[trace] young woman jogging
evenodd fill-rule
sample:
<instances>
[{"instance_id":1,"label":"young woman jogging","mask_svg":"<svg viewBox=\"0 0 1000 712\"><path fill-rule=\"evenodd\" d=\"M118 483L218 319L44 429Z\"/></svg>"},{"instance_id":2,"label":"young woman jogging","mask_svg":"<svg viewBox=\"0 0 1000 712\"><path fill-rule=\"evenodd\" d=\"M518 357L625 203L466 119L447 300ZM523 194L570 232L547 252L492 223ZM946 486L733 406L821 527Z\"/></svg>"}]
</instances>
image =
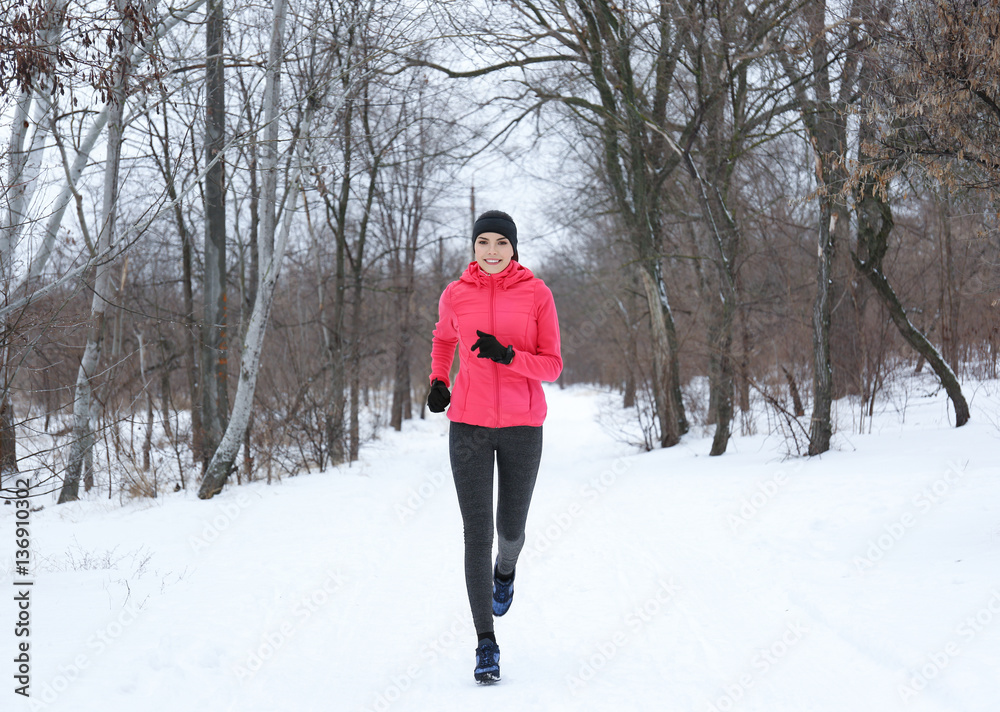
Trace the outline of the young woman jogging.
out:
<instances>
[{"instance_id":1,"label":"young woman jogging","mask_svg":"<svg viewBox=\"0 0 1000 712\"><path fill-rule=\"evenodd\" d=\"M542 449L542 426L547 409L540 381L556 381L562 369L558 320L551 292L546 285L518 262L516 225L507 213L489 210L476 220L472 234L475 259L458 280L446 286L439 303L439 318L432 339L431 388L427 402L431 412L442 412L448 407L450 460L464 526L466 584L478 640L474 675L477 682L488 683L500 680L498 647L492 617L505 615L511 604L516 563L525 539L525 525ZM492 557L494 523L493 486L494 462L498 473L498 499L496 513L498 553L495 563ZM457 343L461 362L452 391L449 376Z\"/></svg>"}]
</instances>

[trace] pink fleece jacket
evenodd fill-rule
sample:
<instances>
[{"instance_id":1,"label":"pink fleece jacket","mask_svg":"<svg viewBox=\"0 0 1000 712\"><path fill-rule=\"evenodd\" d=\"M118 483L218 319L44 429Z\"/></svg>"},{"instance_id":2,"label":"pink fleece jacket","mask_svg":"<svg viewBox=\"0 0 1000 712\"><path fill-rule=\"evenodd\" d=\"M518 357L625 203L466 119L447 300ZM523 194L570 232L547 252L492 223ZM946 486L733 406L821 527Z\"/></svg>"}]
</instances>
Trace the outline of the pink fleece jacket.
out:
<instances>
[{"instance_id":1,"label":"pink fleece jacket","mask_svg":"<svg viewBox=\"0 0 1000 712\"><path fill-rule=\"evenodd\" d=\"M460 363L447 414L451 421L488 427L541 426L548 411L540 381L556 381L562 369L558 319L552 295L548 287L529 270L513 260L499 275L485 273L474 260L459 279L446 287L439 301L439 320L433 333L431 382L437 378L450 386L449 376L457 343L459 347ZM470 348L478 340L477 330L492 334L505 346L512 344L515 356L509 366L478 357Z\"/></svg>"}]
</instances>

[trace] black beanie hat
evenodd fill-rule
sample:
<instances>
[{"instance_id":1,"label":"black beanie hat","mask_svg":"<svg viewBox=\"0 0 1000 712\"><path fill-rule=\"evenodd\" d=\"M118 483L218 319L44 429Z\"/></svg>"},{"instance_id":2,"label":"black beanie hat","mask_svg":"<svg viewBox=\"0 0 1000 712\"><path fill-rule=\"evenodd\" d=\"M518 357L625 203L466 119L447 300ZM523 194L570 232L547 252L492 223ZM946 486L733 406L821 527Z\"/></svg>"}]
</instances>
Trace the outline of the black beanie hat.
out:
<instances>
[{"instance_id":1,"label":"black beanie hat","mask_svg":"<svg viewBox=\"0 0 1000 712\"><path fill-rule=\"evenodd\" d=\"M480 234L490 232L502 235L509 240L513 248L513 260L518 262L517 239L517 228L511 216L504 212L496 210L483 212L474 223L472 238L474 248L476 239Z\"/></svg>"}]
</instances>

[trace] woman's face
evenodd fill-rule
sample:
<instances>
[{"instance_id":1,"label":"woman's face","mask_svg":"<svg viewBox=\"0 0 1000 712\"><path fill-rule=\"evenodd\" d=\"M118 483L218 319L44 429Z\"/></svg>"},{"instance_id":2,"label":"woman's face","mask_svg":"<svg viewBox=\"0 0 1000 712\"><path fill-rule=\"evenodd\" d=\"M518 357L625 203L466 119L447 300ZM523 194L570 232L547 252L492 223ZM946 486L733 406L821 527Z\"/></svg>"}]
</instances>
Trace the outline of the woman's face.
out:
<instances>
[{"instance_id":1,"label":"woman's face","mask_svg":"<svg viewBox=\"0 0 1000 712\"><path fill-rule=\"evenodd\" d=\"M513 246L508 238L498 233L487 232L479 235L475 242L475 258L480 267L489 274L496 274L504 270L508 265L513 257Z\"/></svg>"}]
</instances>

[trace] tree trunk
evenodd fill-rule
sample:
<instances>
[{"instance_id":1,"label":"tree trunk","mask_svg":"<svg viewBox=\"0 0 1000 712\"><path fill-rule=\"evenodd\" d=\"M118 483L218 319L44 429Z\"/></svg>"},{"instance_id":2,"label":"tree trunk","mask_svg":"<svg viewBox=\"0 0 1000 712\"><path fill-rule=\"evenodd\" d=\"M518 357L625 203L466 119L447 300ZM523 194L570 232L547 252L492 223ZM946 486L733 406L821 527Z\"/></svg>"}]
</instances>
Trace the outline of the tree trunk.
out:
<instances>
[{"instance_id":1,"label":"tree trunk","mask_svg":"<svg viewBox=\"0 0 1000 712\"><path fill-rule=\"evenodd\" d=\"M8 482L10 477L18 473L16 450L16 435L13 409L11 404L9 384L5 381L0 383L3 393L0 399L0 491L4 483ZM3 375L5 379L8 372L6 365L3 365ZM0 356L2 358L8 349L4 348Z\"/></svg>"},{"instance_id":2,"label":"tree trunk","mask_svg":"<svg viewBox=\"0 0 1000 712\"><path fill-rule=\"evenodd\" d=\"M141 383L146 394L147 405L146 414L146 429L143 444L143 463L142 468L145 473L150 470L152 439L154 420L154 408L151 384L147 381L145 345L142 333L138 331L137 336L139 348L140 372ZM154 488L154 498L156 493Z\"/></svg>"},{"instance_id":3,"label":"tree trunk","mask_svg":"<svg viewBox=\"0 0 1000 712\"><path fill-rule=\"evenodd\" d=\"M959 338L960 332L960 315L961 293L955 278L955 272L952 229L951 222L951 192L945 187L940 201L941 211L940 218L941 250L942 254L941 265L941 281L939 314L942 325L941 333L944 358L954 372L958 372L960 347Z\"/></svg>"},{"instance_id":4,"label":"tree trunk","mask_svg":"<svg viewBox=\"0 0 1000 712\"><path fill-rule=\"evenodd\" d=\"M832 423L831 419L833 392L832 373L830 358L831 282L831 271L834 251L831 226L831 214L829 201L821 198L818 243L817 279L817 291L812 313L813 369L813 410L810 429L808 452L811 456L820 454L829 450L832 436Z\"/></svg>"},{"instance_id":5,"label":"tree trunk","mask_svg":"<svg viewBox=\"0 0 1000 712\"><path fill-rule=\"evenodd\" d=\"M413 320L413 296L415 289L415 273L416 255L422 216L422 173L415 182L414 193L407 215L402 216L400 228L405 231L405 238L396 250L396 256L393 261L397 277L397 319L398 337L396 341L393 398L391 417L391 426L397 431L401 430L403 421L412 418L411 392L412 388L410 366L412 342L411 324Z\"/></svg>"},{"instance_id":6,"label":"tree trunk","mask_svg":"<svg viewBox=\"0 0 1000 712\"><path fill-rule=\"evenodd\" d=\"M206 470L198 495L202 499L208 499L221 492L232 470L252 414L254 392L259 371L264 338L273 302L273 294L286 246L294 204L286 202L284 220L271 257L263 266L257 300L247 325L247 334L243 345L239 379L231 415L225 432ZM284 14L284 0L276 0L275 15ZM297 191L291 191L292 201L297 198ZM264 232L269 231L265 221Z\"/></svg>"},{"instance_id":7,"label":"tree trunk","mask_svg":"<svg viewBox=\"0 0 1000 712\"><path fill-rule=\"evenodd\" d=\"M345 402L345 358L344 331L346 307L346 255L347 249L345 232L338 225L334 231L336 241L334 299L329 320L323 319L326 340L327 372L327 405L324 417L325 439L331 465L338 465L345 460L345 432L344 428ZM344 180L348 181L348 175L345 170Z\"/></svg>"},{"instance_id":8,"label":"tree trunk","mask_svg":"<svg viewBox=\"0 0 1000 712\"><path fill-rule=\"evenodd\" d=\"M671 316L658 263L639 270L650 314L650 324L653 355L653 380L654 402L660 424L660 447L671 447L679 442L681 436L682 404L677 400L674 388L675 383L672 353L667 323Z\"/></svg>"},{"instance_id":9,"label":"tree trunk","mask_svg":"<svg viewBox=\"0 0 1000 712\"><path fill-rule=\"evenodd\" d=\"M250 255L249 275L246 284L242 309L242 315L251 314L258 295L260 267L259 245L260 215L260 190L257 177L258 171L257 159L258 145L255 130L250 136L248 149L249 157L249 197L250 229L248 238ZM248 481L251 481L255 465L252 450L252 438L254 423L254 414L252 411L244 436L243 450L244 468ZM253 126L249 103L246 107L248 125ZM246 339L246 324L244 323L240 339Z\"/></svg>"},{"instance_id":10,"label":"tree trunk","mask_svg":"<svg viewBox=\"0 0 1000 712\"><path fill-rule=\"evenodd\" d=\"M85 462L91 462L94 442L92 411L96 404L92 402L95 375L102 351L106 325L106 309L113 295L110 271L111 263L109 255L116 242L117 202L126 86L131 46L126 42L115 59L114 78L109 105L107 151L105 161L103 201L100 230L93 257L98 259L94 269L93 297L87 340L78 373L73 408L74 419L69 456L58 503L77 500L79 496L79 484ZM133 20L125 19L125 37L131 37Z\"/></svg>"},{"instance_id":11,"label":"tree trunk","mask_svg":"<svg viewBox=\"0 0 1000 712\"><path fill-rule=\"evenodd\" d=\"M166 348L161 348L161 352L163 360L163 367L160 373L160 414L166 436L171 442L175 442L175 439L171 422L171 400L170 379L174 355L171 345Z\"/></svg>"},{"instance_id":12,"label":"tree trunk","mask_svg":"<svg viewBox=\"0 0 1000 712\"><path fill-rule=\"evenodd\" d=\"M281 229L277 232L277 139L284 29L286 14L285 0L276 0L267 70L264 119L267 134L261 160L264 180L262 201L264 209L261 223L259 252L260 268L257 297L248 323L242 351L239 379L231 417L221 440L207 468L198 495L200 499L209 499L222 490L230 474L250 421L264 338L273 302L274 292L288 240L295 202L299 193L298 187L301 165L290 179L292 188L285 193ZM303 123L305 133L309 131L313 110L313 102L309 101Z\"/></svg>"},{"instance_id":13,"label":"tree trunk","mask_svg":"<svg viewBox=\"0 0 1000 712\"><path fill-rule=\"evenodd\" d=\"M804 416L805 412L798 387L793 375L788 369L783 366L781 367L786 379L792 401L795 416L800 417Z\"/></svg>"},{"instance_id":14,"label":"tree trunk","mask_svg":"<svg viewBox=\"0 0 1000 712\"><path fill-rule=\"evenodd\" d=\"M367 235L383 154L374 147L374 136L369 119L370 103L366 99L361 106L361 116L365 139L368 149L371 162L368 172L368 182L367 195L358 230L355 253L351 261L352 267L352 334L350 354L350 412L349 435L349 458L352 463L358 459L360 446L360 425L359 421L361 384L360 379L362 369L361 358L361 346L364 264ZM365 405L368 401L366 389Z\"/></svg>"},{"instance_id":15,"label":"tree trunk","mask_svg":"<svg viewBox=\"0 0 1000 712\"><path fill-rule=\"evenodd\" d=\"M661 447L675 446L688 428L680 386L678 346L672 314L662 274L660 220L663 182L678 163L677 159L664 160L665 144L658 132L651 140L648 119L639 109L641 90L636 84L633 72L629 31L624 24L617 24L611 4L601 1L590 7L580 4L587 30L579 35L585 42L580 48L600 99L599 122L603 165L611 195L640 263L640 276L650 315L650 335L653 354L653 381L654 402L660 426ZM665 56L656 66L655 115L661 120L672 75L672 61ZM669 54L668 42L660 50Z\"/></svg>"},{"instance_id":16,"label":"tree trunk","mask_svg":"<svg viewBox=\"0 0 1000 712\"><path fill-rule=\"evenodd\" d=\"M13 266L21 235L30 220L28 209L41 165L41 156L50 124L52 104L45 95L47 82L36 77L36 90L20 92L10 123L11 131L6 157L8 164L6 185L1 188L6 208L3 222L0 226L0 291L3 301L0 306L8 306L12 289L16 288ZM9 315L5 313L0 319L0 483L8 476L17 472L15 417L11 395L14 377L10 350L13 342ZM47 12L48 26L42 30L40 40L47 50L58 45L65 12L66 0L57 0L50 3ZM30 146L25 147L29 126L34 126ZM29 122L29 112L34 102L34 111Z\"/></svg>"},{"instance_id":17,"label":"tree trunk","mask_svg":"<svg viewBox=\"0 0 1000 712\"><path fill-rule=\"evenodd\" d=\"M376 156L370 171L368 194L357 240L356 251L353 262L352 287L352 315L350 361L350 384L349 459L352 463L358 459L360 447L360 394L361 386L360 379L362 367L361 360L361 339L363 307L363 264L368 222L375 191L377 174L379 169L380 157Z\"/></svg>"},{"instance_id":18,"label":"tree trunk","mask_svg":"<svg viewBox=\"0 0 1000 712\"><path fill-rule=\"evenodd\" d=\"M726 137L721 131L726 105L720 101L707 100L703 102L710 110L703 154L707 163L707 180L699 171L689 151L685 155L685 165L698 196L698 200L713 248L709 252L716 267L714 281L710 282L703 273L699 273L703 290L708 299L710 319L708 334L710 389L709 421L716 425L710 456L721 456L727 449L733 417L734 382L733 337L736 303L734 263L739 242L739 230L732 212L727 204L732 172L731 154L738 153L738 136Z\"/></svg>"},{"instance_id":19,"label":"tree trunk","mask_svg":"<svg viewBox=\"0 0 1000 712\"><path fill-rule=\"evenodd\" d=\"M671 409L675 412L677 434L678 438L688 432L689 427L683 402L683 396L681 388L679 356L680 348L672 313L666 298L665 284L661 284L663 298L661 304L664 311L663 316L669 350L667 358L669 362Z\"/></svg>"},{"instance_id":20,"label":"tree trunk","mask_svg":"<svg viewBox=\"0 0 1000 712\"><path fill-rule=\"evenodd\" d=\"M191 422L192 461L204 466L205 452L203 416L202 376L200 327L195 317L193 290L193 238L184 225L180 204L176 202L175 207L182 245L183 289L183 304L184 312L182 317L185 351L188 357L187 378L190 400Z\"/></svg>"},{"instance_id":21,"label":"tree trunk","mask_svg":"<svg viewBox=\"0 0 1000 712\"><path fill-rule=\"evenodd\" d=\"M636 403L637 381L636 376L636 365L638 361L638 338L636 327L633 323L632 315L636 310L633 284L627 291L628 304L618 301L626 331L625 348L625 379L623 397L623 408L630 408L635 407Z\"/></svg>"},{"instance_id":22,"label":"tree trunk","mask_svg":"<svg viewBox=\"0 0 1000 712\"><path fill-rule=\"evenodd\" d=\"M180 318L183 336L185 370L190 406L191 430L191 446L193 462L204 466L204 445L202 415L203 411L201 375L202 377L200 327L195 316L194 293L193 237L187 227L184 217L183 203L177 192L170 148L170 121L165 114L161 139L162 153L161 171L168 197L173 205L174 218L181 244L182 268L182 290L183 312ZM186 487L185 479L181 473L181 487Z\"/></svg>"},{"instance_id":23,"label":"tree trunk","mask_svg":"<svg viewBox=\"0 0 1000 712\"><path fill-rule=\"evenodd\" d=\"M349 387L348 442L348 461L353 462L358 459L360 446L360 424L359 420L361 355L360 351L362 315L362 286L360 269L353 278L351 336L348 358Z\"/></svg>"},{"instance_id":24,"label":"tree trunk","mask_svg":"<svg viewBox=\"0 0 1000 712\"><path fill-rule=\"evenodd\" d=\"M967 423L970 417L969 408L955 373L921 331L910 322L902 305L884 274L882 262L888 248L888 239L894 224L891 208L886 201L874 194L872 183L861 186L862 195L855 198L859 206L858 233L859 250L867 252L867 257L852 252L852 259L859 272L867 278L888 310L894 323L905 340L929 363L945 389L955 409L956 427L960 427Z\"/></svg>"},{"instance_id":25,"label":"tree trunk","mask_svg":"<svg viewBox=\"0 0 1000 712\"><path fill-rule=\"evenodd\" d=\"M407 319L408 305L405 301L402 272L402 263L405 259L401 252L401 241L398 235L398 226L390 224L388 231L392 254L390 258L390 266L392 273L392 290L395 296L393 303L393 319L396 336L392 343L393 369L393 380L392 399L390 409L390 427L399 432L402 428L405 393L404 389L409 387L408 380L408 362L409 356L406 344L408 340L408 326Z\"/></svg>"},{"instance_id":26,"label":"tree trunk","mask_svg":"<svg viewBox=\"0 0 1000 712\"><path fill-rule=\"evenodd\" d=\"M325 436L331 465L336 465L344 462L346 456L345 449L345 428L344 417L346 409L346 403L344 342L342 337L343 329L338 329L334 334L334 338L328 353L328 361L330 366L329 395L327 410L325 417ZM344 312L342 303L340 313ZM341 292L341 302L344 297ZM343 325L343 318L339 321Z\"/></svg>"},{"instance_id":27,"label":"tree trunk","mask_svg":"<svg viewBox=\"0 0 1000 712\"><path fill-rule=\"evenodd\" d=\"M330 375L330 404L326 419L326 434L332 464L339 464L349 457L350 449L345 421L347 409L347 368L349 361L350 342L345 343L347 304L347 262L351 259L347 238L347 209L350 195L351 171L353 152L352 134L354 101L349 92L350 57L348 53L348 63L341 76L345 99L342 124L344 128L343 147L343 176L336 205L325 195L327 206L327 222L333 229L336 241L336 262L335 295L331 332L333 336L329 353Z\"/></svg>"},{"instance_id":28,"label":"tree trunk","mask_svg":"<svg viewBox=\"0 0 1000 712\"><path fill-rule=\"evenodd\" d=\"M716 425L712 446L709 455L716 456L724 454L727 448L733 418L734 376L732 353L732 339L734 306L731 298L719 298L713 324L709 329L709 337L710 347L714 353L717 361L716 380L709 385L714 395L713 401L715 406L714 418Z\"/></svg>"},{"instance_id":29,"label":"tree trunk","mask_svg":"<svg viewBox=\"0 0 1000 712\"><path fill-rule=\"evenodd\" d=\"M834 391L831 349L832 289L836 277L834 263L837 243L846 239L849 217L844 206L836 203L834 193L847 177L842 165L838 160L847 150L845 111L856 89L858 53L830 51L827 0L810 0L803 4L801 11L808 39L808 68L801 74L788 56L782 60L793 89L814 156L819 209L817 263L817 288L812 317L813 367L813 410L810 428L808 454L816 455L829 450L833 427L831 419ZM858 29L858 24L849 26L844 45L852 49L857 41ZM844 57L838 74L834 79L835 59L838 54ZM850 10L852 20L856 19L861 7L855 3ZM835 83L839 87L836 97L833 92Z\"/></svg>"},{"instance_id":30,"label":"tree trunk","mask_svg":"<svg viewBox=\"0 0 1000 712\"><path fill-rule=\"evenodd\" d=\"M725 453L730 436L734 410L733 406L734 390L733 334L736 305L735 278L733 271L734 254L739 242L737 227L724 197L728 192L728 185L706 185L702 183L701 187L708 220L716 250L717 293L711 294L712 320L708 334L709 347L715 360L715 380L710 383L716 428L709 456L717 456ZM717 177L716 181L728 183L728 179Z\"/></svg>"},{"instance_id":31,"label":"tree trunk","mask_svg":"<svg viewBox=\"0 0 1000 712\"><path fill-rule=\"evenodd\" d=\"M7 151L8 169L7 187L4 191L8 208L4 216L4 222L0 227L0 288L2 292L3 306L7 306L14 277L13 270L17 237L26 218L23 214L24 197L26 182L23 177L29 154L24 150L31 97L31 92L22 92L16 105L11 124L11 134ZM16 453L16 435L11 390L13 379L10 352L12 345L12 337L8 314L4 314L0 322L0 485L18 471Z\"/></svg>"},{"instance_id":32,"label":"tree trunk","mask_svg":"<svg viewBox=\"0 0 1000 712\"><path fill-rule=\"evenodd\" d=\"M748 413L750 410L750 358L752 350L750 331L748 323L748 314L744 311L741 315L740 321L741 325L740 331L741 335L741 354L739 368L739 407L743 413Z\"/></svg>"},{"instance_id":33,"label":"tree trunk","mask_svg":"<svg viewBox=\"0 0 1000 712\"><path fill-rule=\"evenodd\" d=\"M401 431L403 419L411 417L409 411L408 394L410 387L410 380L409 363L410 359L409 346L409 331L405 323L401 323L398 340L395 345L394 364L393 397L391 409L390 426L397 431Z\"/></svg>"},{"instance_id":34,"label":"tree trunk","mask_svg":"<svg viewBox=\"0 0 1000 712\"><path fill-rule=\"evenodd\" d=\"M226 246L225 172L221 153L225 140L224 73L223 54L223 0L208 0L206 31L206 106L205 149L208 165L204 188L206 225L204 258L205 262L204 303L205 316L203 328L202 364L204 445L202 454L205 467L214 453L224 431L229 410L228 396Z\"/></svg>"}]
</instances>

